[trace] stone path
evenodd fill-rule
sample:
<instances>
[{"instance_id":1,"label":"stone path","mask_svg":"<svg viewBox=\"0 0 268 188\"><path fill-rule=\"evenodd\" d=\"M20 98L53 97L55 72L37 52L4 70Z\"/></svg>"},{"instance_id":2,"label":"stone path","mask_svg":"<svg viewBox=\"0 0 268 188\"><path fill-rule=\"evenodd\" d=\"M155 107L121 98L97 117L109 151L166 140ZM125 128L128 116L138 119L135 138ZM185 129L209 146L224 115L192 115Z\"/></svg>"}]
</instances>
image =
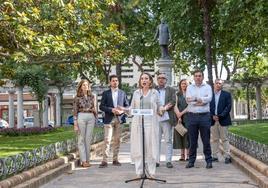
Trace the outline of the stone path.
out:
<instances>
[{"instance_id":1,"label":"stone path","mask_svg":"<svg viewBox=\"0 0 268 188\"><path fill-rule=\"evenodd\" d=\"M165 184L152 181L146 180L144 186L146 188L159 188L157 187L166 188L210 188L248 188L259 187L252 180L236 167L231 164L226 165L222 162L213 163L213 169L206 169L204 158L202 154L202 148L200 147L198 153L198 157L194 168L188 169L185 168L186 162L179 162L179 150L174 150L173 164L174 168L170 169L166 168L164 160L165 159L164 152L164 148L162 148L161 161L162 161L160 166L155 173L157 178L168 180ZM121 146L119 159L122 164L121 168L110 165L104 169L97 168L101 161L101 157L92 161L92 168L84 169L78 167L73 170L42 186L42 188L116 188L132 188L140 187L141 181L131 182L126 184L125 180L136 178L134 165L131 164L129 155L130 147L130 143L123 143Z\"/></svg>"}]
</instances>

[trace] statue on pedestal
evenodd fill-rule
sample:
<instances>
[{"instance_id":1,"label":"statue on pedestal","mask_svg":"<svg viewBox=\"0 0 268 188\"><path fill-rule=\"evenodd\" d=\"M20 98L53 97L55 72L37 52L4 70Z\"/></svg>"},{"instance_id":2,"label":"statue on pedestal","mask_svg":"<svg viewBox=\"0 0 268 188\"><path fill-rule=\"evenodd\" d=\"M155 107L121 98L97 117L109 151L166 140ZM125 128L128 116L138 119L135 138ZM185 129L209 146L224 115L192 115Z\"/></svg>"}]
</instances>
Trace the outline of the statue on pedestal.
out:
<instances>
[{"instance_id":1,"label":"statue on pedestal","mask_svg":"<svg viewBox=\"0 0 268 188\"><path fill-rule=\"evenodd\" d=\"M169 53L168 50L169 41L171 40L171 34L169 30L168 24L166 23L164 18L162 18L161 21L162 22L158 25L157 30L154 37L154 40L158 39L161 50L161 59L170 59Z\"/></svg>"}]
</instances>

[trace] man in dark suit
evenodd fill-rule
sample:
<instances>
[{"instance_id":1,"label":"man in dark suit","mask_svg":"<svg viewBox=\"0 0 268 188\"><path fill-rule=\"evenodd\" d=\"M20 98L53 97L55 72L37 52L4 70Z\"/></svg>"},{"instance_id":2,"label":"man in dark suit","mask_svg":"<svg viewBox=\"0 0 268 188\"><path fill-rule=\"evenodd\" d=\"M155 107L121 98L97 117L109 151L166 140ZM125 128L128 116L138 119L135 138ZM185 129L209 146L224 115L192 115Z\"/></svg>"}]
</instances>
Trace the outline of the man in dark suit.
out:
<instances>
[{"instance_id":1,"label":"man in dark suit","mask_svg":"<svg viewBox=\"0 0 268 188\"><path fill-rule=\"evenodd\" d=\"M172 158L173 148L172 139L173 127L175 126L176 120L175 114L174 111L174 106L176 102L176 97L175 90L171 87L166 85L167 81L167 78L165 73L159 73L157 77L157 81L158 85L157 85L156 89L159 93L160 103L162 107L162 114L159 118L159 152L156 166L159 167L161 146L162 133L164 136L164 138L166 146L166 167L169 168L173 168L172 162Z\"/></svg>"},{"instance_id":2,"label":"man in dark suit","mask_svg":"<svg viewBox=\"0 0 268 188\"><path fill-rule=\"evenodd\" d=\"M118 81L118 77L115 75L111 75L110 78L110 89L106 91L103 92L100 106L100 110L101 110L105 113L104 120L104 141L105 143L103 149L103 160L99 167L104 168L108 166L108 165L107 161L110 147L111 140L113 135L113 165L117 166L121 166L121 164L118 160L119 147L120 147L121 124L125 117L124 118L125 115L122 110L119 110L118 106L124 107L128 107L129 103L127 99L126 93L118 88L119 83Z\"/></svg>"},{"instance_id":3,"label":"man in dark suit","mask_svg":"<svg viewBox=\"0 0 268 188\"><path fill-rule=\"evenodd\" d=\"M230 152L230 148L228 138L227 136L228 132L228 126L231 125L231 120L230 113L232 105L232 98L230 93L226 91L222 90L223 82L221 79L216 79L214 85L214 94L212 100L210 104L210 108L212 119L211 135L212 139L211 138L212 152L212 161L216 162L218 161L218 157L220 153L219 148L220 143L219 141L221 140L223 146L224 152L225 164L227 164L231 163Z\"/></svg>"}]
</instances>

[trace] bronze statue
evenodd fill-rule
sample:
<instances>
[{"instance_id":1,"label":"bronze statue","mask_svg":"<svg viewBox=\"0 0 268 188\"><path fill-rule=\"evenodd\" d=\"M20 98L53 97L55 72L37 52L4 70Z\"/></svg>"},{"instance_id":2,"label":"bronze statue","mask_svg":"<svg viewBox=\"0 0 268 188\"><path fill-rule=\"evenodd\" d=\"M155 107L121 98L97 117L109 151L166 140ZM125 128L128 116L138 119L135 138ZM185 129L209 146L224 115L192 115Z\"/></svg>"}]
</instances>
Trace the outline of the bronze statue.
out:
<instances>
[{"instance_id":1,"label":"bronze statue","mask_svg":"<svg viewBox=\"0 0 268 188\"><path fill-rule=\"evenodd\" d=\"M171 40L171 35L169 29L168 24L165 23L165 19L163 17L161 20L161 23L158 25L156 33L154 37L154 40L158 39L161 50L161 59L170 59L169 53L168 50L169 41Z\"/></svg>"}]
</instances>

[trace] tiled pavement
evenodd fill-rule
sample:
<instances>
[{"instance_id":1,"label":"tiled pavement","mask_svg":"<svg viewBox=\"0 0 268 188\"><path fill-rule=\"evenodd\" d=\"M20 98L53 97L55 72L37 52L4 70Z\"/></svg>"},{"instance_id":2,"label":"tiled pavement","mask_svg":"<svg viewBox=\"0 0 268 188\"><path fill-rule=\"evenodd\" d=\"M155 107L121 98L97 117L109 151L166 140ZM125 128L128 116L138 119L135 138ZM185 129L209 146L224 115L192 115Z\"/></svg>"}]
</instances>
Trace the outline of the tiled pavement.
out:
<instances>
[{"instance_id":1,"label":"tiled pavement","mask_svg":"<svg viewBox=\"0 0 268 188\"><path fill-rule=\"evenodd\" d=\"M186 162L179 162L179 150L174 150L173 164L174 168L170 169L166 168L164 160L165 159L164 152L164 147L162 147L161 164L159 168L157 168L156 177L158 178L168 180L165 184L147 180L145 182L144 187L156 188L160 187L167 188L217 188L244 188L259 187L250 178L232 164L227 165L222 162L213 163L213 169L206 169L204 158L202 154L202 147L199 148L197 162L196 160L195 168L187 169L185 168ZM135 172L134 165L131 164L129 155L130 147L130 143L123 143L121 146L119 159L122 164L121 168L110 165L106 168L102 169L98 168L102 158L96 158L92 163L93 165L87 169L83 169L79 167L75 168L74 170L64 174L45 185L41 188L116 188L129 188L140 187L141 181L131 182L126 184L125 180L131 179L136 177ZM202 146L201 142L198 146Z\"/></svg>"}]
</instances>

